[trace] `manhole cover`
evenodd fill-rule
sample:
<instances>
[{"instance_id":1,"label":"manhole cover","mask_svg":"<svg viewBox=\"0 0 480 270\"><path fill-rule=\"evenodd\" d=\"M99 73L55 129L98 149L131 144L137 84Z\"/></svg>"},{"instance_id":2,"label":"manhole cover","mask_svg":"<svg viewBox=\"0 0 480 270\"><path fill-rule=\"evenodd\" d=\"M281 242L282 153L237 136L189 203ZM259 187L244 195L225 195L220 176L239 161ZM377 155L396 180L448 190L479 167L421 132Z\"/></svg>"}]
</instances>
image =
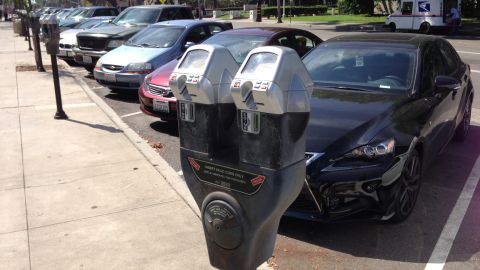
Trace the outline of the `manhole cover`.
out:
<instances>
[{"instance_id":1,"label":"manhole cover","mask_svg":"<svg viewBox=\"0 0 480 270\"><path fill-rule=\"evenodd\" d=\"M16 67L16 71L19 72L33 71L37 71L37 67L32 65L17 65ZM44 69L46 70L50 70L52 69L51 65L43 65ZM64 68L63 66L59 65L58 68L59 70L63 70Z\"/></svg>"}]
</instances>

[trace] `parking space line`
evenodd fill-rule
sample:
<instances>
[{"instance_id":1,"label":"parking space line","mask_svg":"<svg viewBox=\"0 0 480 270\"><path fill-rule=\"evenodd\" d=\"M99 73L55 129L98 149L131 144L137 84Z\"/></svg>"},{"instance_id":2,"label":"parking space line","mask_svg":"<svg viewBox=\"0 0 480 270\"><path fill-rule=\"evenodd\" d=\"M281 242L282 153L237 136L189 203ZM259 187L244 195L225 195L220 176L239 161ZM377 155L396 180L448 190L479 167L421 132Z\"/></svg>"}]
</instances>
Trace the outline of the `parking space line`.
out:
<instances>
[{"instance_id":1,"label":"parking space line","mask_svg":"<svg viewBox=\"0 0 480 270\"><path fill-rule=\"evenodd\" d=\"M457 201L451 212L433 251L425 268L425 270L442 270L444 267L452 246L460 227L473 196L480 178L480 155L476 161Z\"/></svg>"},{"instance_id":2,"label":"parking space line","mask_svg":"<svg viewBox=\"0 0 480 270\"><path fill-rule=\"evenodd\" d=\"M480 73L480 70L471 70L472 73Z\"/></svg>"},{"instance_id":3,"label":"parking space line","mask_svg":"<svg viewBox=\"0 0 480 270\"><path fill-rule=\"evenodd\" d=\"M181 170L177 172L178 175L183 176L183 171Z\"/></svg>"},{"instance_id":4,"label":"parking space line","mask_svg":"<svg viewBox=\"0 0 480 270\"><path fill-rule=\"evenodd\" d=\"M65 104L64 103L63 108L80 108L85 107L96 106L96 104L94 103L79 103L77 104ZM34 106L35 110L45 110L56 109L56 105L41 105L37 106Z\"/></svg>"},{"instance_id":5,"label":"parking space line","mask_svg":"<svg viewBox=\"0 0 480 270\"><path fill-rule=\"evenodd\" d=\"M469 54L473 54L480 55L480 52L476 52L462 51L457 51L458 53Z\"/></svg>"},{"instance_id":6,"label":"parking space line","mask_svg":"<svg viewBox=\"0 0 480 270\"><path fill-rule=\"evenodd\" d=\"M140 111L132 113L131 113L120 116L121 118L137 115L143 113Z\"/></svg>"}]
</instances>

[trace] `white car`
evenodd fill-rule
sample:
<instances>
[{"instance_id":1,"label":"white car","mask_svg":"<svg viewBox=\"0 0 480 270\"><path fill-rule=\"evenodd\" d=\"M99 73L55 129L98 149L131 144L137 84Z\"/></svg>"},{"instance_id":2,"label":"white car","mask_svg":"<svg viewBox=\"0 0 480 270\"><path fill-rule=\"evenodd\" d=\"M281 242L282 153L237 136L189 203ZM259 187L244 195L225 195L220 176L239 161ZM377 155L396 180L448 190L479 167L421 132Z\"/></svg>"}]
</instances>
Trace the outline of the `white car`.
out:
<instances>
[{"instance_id":1,"label":"white car","mask_svg":"<svg viewBox=\"0 0 480 270\"><path fill-rule=\"evenodd\" d=\"M102 16L100 17L94 17L86 20L82 22L72 29L61 32L60 36L58 57L63 59L68 62L74 63L73 59L74 55L72 49L73 47L77 45L77 39L76 37L77 33L87 30L87 29L96 28L108 25L115 17L113 16Z\"/></svg>"}]
</instances>

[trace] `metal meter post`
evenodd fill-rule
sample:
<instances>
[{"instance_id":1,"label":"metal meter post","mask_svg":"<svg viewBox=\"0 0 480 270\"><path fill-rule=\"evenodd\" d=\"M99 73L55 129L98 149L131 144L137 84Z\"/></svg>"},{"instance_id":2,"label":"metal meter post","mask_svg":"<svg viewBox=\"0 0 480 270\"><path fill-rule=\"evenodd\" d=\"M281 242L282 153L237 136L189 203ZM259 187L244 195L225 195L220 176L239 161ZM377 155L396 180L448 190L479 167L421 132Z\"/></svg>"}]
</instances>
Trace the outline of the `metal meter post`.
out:
<instances>
[{"instance_id":1,"label":"metal meter post","mask_svg":"<svg viewBox=\"0 0 480 270\"><path fill-rule=\"evenodd\" d=\"M171 75L170 86L178 101L180 147L180 157L185 180L201 212L202 221L211 265L221 269L252 270L268 260L272 253L281 216L298 195L304 182L306 172L305 155L305 130L309 115L309 97L313 84L296 52L287 48L266 47L256 49L254 54L250 53L240 70L232 55L224 47L208 45L198 45L189 48Z\"/></svg>"},{"instance_id":2,"label":"metal meter post","mask_svg":"<svg viewBox=\"0 0 480 270\"><path fill-rule=\"evenodd\" d=\"M68 119L68 117L63 110L61 94L59 79L57 62L56 55L58 54L59 50L60 31L58 26L58 22L55 15L49 15L41 17L40 22L42 28L46 46L47 52L51 56L52 70L55 92L57 110L54 119Z\"/></svg>"},{"instance_id":3,"label":"metal meter post","mask_svg":"<svg viewBox=\"0 0 480 270\"><path fill-rule=\"evenodd\" d=\"M31 12L29 16L29 21L31 29L32 29L33 41L37 71L40 72L45 72L45 70L43 66L43 63L41 53L41 49L39 37L41 27L39 19L40 19L40 14L35 12Z\"/></svg>"}]
</instances>

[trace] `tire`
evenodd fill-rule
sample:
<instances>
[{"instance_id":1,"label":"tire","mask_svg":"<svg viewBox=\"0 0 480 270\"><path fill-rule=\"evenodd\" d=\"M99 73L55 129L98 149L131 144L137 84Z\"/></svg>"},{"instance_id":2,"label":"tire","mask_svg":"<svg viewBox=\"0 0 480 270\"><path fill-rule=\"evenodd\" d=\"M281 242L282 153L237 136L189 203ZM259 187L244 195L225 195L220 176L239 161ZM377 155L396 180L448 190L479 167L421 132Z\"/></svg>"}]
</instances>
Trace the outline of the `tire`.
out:
<instances>
[{"instance_id":1,"label":"tire","mask_svg":"<svg viewBox=\"0 0 480 270\"><path fill-rule=\"evenodd\" d=\"M94 67L95 66L83 66L89 73L93 73Z\"/></svg>"},{"instance_id":2,"label":"tire","mask_svg":"<svg viewBox=\"0 0 480 270\"><path fill-rule=\"evenodd\" d=\"M464 109L464 115L462 120L460 124L456 129L454 137L454 140L462 142L465 141L467 136L470 129L472 105L473 100L471 96L470 96L468 100Z\"/></svg>"},{"instance_id":3,"label":"tire","mask_svg":"<svg viewBox=\"0 0 480 270\"><path fill-rule=\"evenodd\" d=\"M415 148L410 154L406 161L400 177L398 181L398 191L394 200L394 207L395 213L393 217L388 221L392 223L397 223L402 222L407 219L413 210L417 200L421 184L422 174L422 162L421 157L418 151Z\"/></svg>"},{"instance_id":4,"label":"tire","mask_svg":"<svg viewBox=\"0 0 480 270\"><path fill-rule=\"evenodd\" d=\"M425 22L421 24L419 29L419 33L425 34L429 34L431 30L431 25L427 22Z\"/></svg>"},{"instance_id":5,"label":"tire","mask_svg":"<svg viewBox=\"0 0 480 270\"><path fill-rule=\"evenodd\" d=\"M396 24L394 23L390 23L389 26L390 32L396 32Z\"/></svg>"}]
</instances>

